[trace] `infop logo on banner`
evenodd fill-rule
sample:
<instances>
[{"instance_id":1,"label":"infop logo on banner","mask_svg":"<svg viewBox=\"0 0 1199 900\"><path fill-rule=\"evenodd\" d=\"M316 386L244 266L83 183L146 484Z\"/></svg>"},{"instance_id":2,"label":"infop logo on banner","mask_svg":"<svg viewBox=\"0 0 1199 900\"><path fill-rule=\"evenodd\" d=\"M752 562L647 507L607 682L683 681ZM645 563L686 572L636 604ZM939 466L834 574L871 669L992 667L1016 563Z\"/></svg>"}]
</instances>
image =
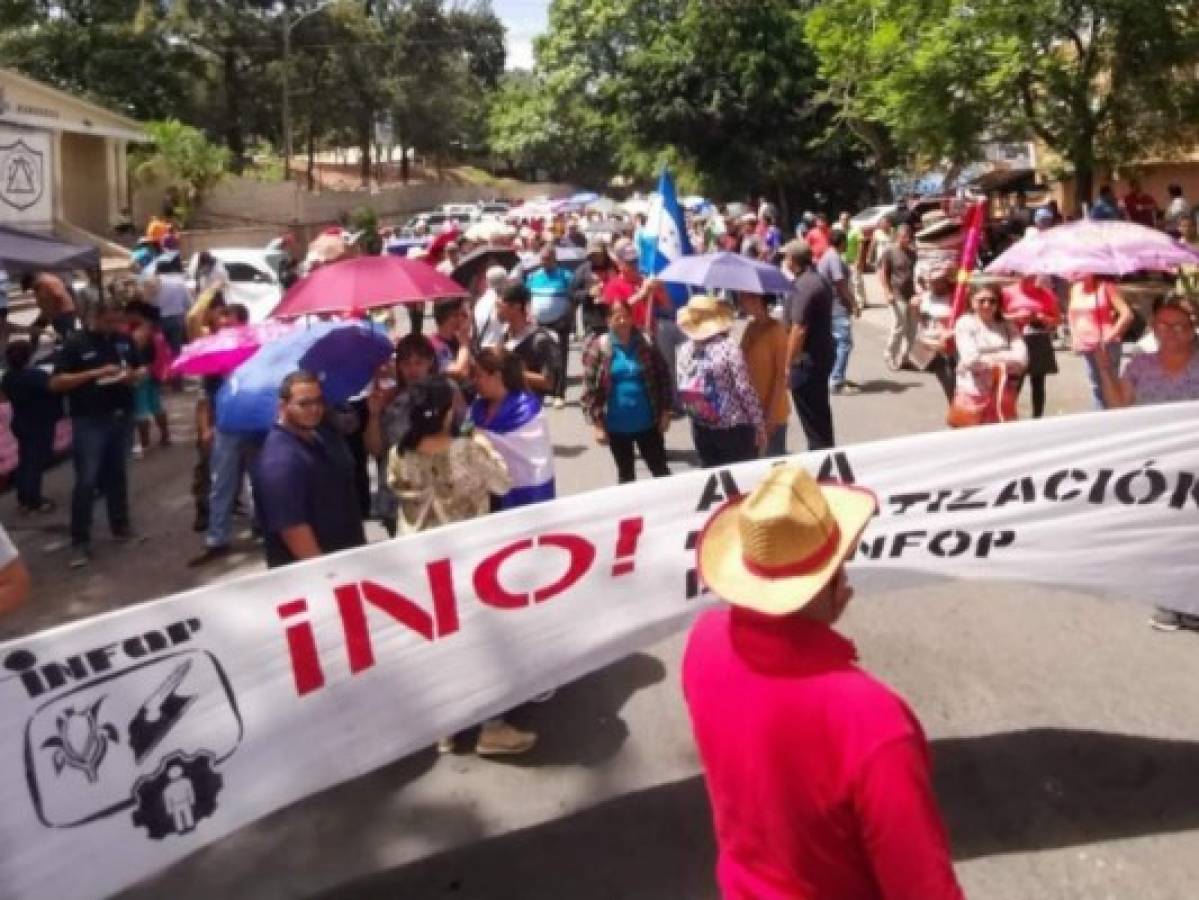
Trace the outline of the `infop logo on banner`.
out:
<instances>
[{"instance_id":1,"label":"infop logo on banner","mask_svg":"<svg viewBox=\"0 0 1199 900\"><path fill-rule=\"evenodd\" d=\"M218 660L210 652L185 646L200 627L199 620L191 619L58 660L39 660L27 651L17 650L5 657L4 667L16 672L30 697L42 701L31 713L25 729L25 772L31 800L41 822L51 828L75 827L132 808L132 822L153 839L189 832L215 811L224 777L216 770L236 749L243 735L243 724L232 688Z\"/></svg>"},{"instance_id":2,"label":"infop logo on banner","mask_svg":"<svg viewBox=\"0 0 1199 900\"><path fill-rule=\"evenodd\" d=\"M32 148L21 138L12 143L0 146L0 201L17 211L24 211L36 205L42 197L45 187L45 156L43 152Z\"/></svg>"}]
</instances>

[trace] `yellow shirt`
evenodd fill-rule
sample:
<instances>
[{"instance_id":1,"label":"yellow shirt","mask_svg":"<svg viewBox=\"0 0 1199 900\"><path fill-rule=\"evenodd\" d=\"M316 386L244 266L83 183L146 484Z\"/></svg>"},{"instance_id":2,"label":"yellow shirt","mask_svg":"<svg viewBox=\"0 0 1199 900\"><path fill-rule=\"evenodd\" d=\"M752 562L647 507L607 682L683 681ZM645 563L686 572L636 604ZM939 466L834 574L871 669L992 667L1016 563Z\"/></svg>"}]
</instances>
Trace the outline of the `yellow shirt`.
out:
<instances>
[{"instance_id":1,"label":"yellow shirt","mask_svg":"<svg viewBox=\"0 0 1199 900\"><path fill-rule=\"evenodd\" d=\"M769 318L762 322L750 321L742 337L741 346L751 383L760 400L766 422L771 426L785 424L789 419L787 340L786 328L779 322Z\"/></svg>"}]
</instances>

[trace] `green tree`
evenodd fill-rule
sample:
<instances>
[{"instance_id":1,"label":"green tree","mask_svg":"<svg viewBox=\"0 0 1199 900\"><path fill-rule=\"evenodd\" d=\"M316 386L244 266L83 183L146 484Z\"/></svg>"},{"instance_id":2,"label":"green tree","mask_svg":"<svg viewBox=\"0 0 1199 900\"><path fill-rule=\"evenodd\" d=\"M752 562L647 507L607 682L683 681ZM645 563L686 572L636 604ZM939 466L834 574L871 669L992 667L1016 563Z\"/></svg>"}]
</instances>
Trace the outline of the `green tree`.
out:
<instances>
[{"instance_id":1,"label":"green tree","mask_svg":"<svg viewBox=\"0 0 1199 900\"><path fill-rule=\"evenodd\" d=\"M134 158L134 179L142 183L151 183L164 186L177 200L175 215L186 226L205 195L228 173L231 157L230 150L211 143L200 130L172 119L147 123L146 130L152 141L151 149L139 149Z\"/></svg>"},{"instance_id":2,"label":"green tree","mask_svg":"<svg viewBox=\"0 0 1199 900\"><path fill-rule=\"evenodd\" d=\"M548 34L536 45L538 72L555 112L579 103L596 122L593 132L623 170L648 178L666 161L690 177L691 186L726 197L769 194L783 202L803 196L829 205L855 202L869 179L860 144L851 137L830 134L832 107L822 100L815 56L807 43L802 9L784 0L761 0L752 4L697 3L686 0L555 0L550 9Z\"/></svg>"},{"instance_id":3,"label":"green tree","mask_svg":"<svg viewBox=\"0 0 1199 900\"><path fill-rule=\"evenodd\" d=\"M196 109L195 83L204 66L187 47L170 42L162 32L146 27L142 0L95 0L91 2L53 2L49 0L8 0L0 5L0 65L17 69L27 75L141 120L171 116L191 117Z\"/></svg>"},{"instance_id":4,"label":"green tree","mask_svg":"<svg viewBox=\"0 0 1199 900\"><path fill-rule=\"evenodd\" d=\"M843 123L862 132L883 132L907 158L963 161L977 156L980 146L990 140L1038 138L1063 161L1063 168L1077 178L1079 200L1090 200L1096 169L1196 140L1199 117L1199 82L1194 75L1199 59L1199 4L1177 0L992 0L981 4L967 0L821 0L807 19L807 33L820 58L820 70Z\"/></svg>"}]
</instances>

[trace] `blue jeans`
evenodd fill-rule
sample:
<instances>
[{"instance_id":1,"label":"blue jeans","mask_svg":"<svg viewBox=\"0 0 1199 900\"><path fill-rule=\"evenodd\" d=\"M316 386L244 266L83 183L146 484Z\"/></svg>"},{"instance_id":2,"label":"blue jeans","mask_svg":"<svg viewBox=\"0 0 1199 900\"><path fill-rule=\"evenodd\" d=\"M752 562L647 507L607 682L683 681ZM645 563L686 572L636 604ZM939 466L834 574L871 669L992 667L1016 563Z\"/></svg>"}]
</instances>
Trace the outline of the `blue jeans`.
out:
<instances>
[{"instance_id":1,"label":"blue jeans","mask_svg":"<svg viewBox=\"0 0 1199 900\"><path fill-rule=\"evenodd\" d=\"M18 450L18 464L13 475L18 503L23 508L37 508L45 501L42 493L43 473L52 461L55 430L55 423L43 423L35 427L21 430L15 434Z\"/></svg>"},{"instance_id":2,"label":"blue jeans","mask_svg":"<svg viewBox=\"0 0 1199 900\"><path fill-rule=\"evenodd\" d=\"M832 333L835 343L835 353L834 362L829 381L830 387L837 388L845 383L848 363L851 352L854 345L852 330L852 323L849 317L845 316L834 315L831 325Z\"/></svg>"},{"instance_id":3,"label":"blue jeans","mask_svg":"<svg viewBox=\"0 0 1199 900\"><path fill-rule=\"evenodd\" d=\"M1119 341L1099 346L1093 353L1084 353L1083 358L1092 392L1095 409L1107 409L1103 399L1097 359L1097 355L1106 351L1110 363L1118 373L1122 352L1122 345Z\"/></svg>"},{"instance_id":4,"label":"blue jeans","mask_svg":"<svg viewBox=\"0 0 1199 900\"><path fill-rule=\"evenodd\" d=\"M232 540L232 521L234 506L242 482L244 441L240 435L224 432L218 429L214 435L209 457L210 480L208 528L206 535L206 545L211 548L229 546Z\"/></svg>"},{"instance_id":5,"label":"blue jeans","mask_svg":"<svg viewBox=\"0 0 1199 900\"><path fill-rule=\"evenodd\" d=\"M163 316L160 325L163 336L174 355L178 356L185 341L186 333L186 323L185 316Z\"/></svg>"},{"instance_id":6,"label":"blue jeans","mask_svg":"<svg viewBox=\"0 0 1199 900\"><path fill-rule=\"evenodd\" d=\"M110 530L116 535L130 530L127 485L127 462L130 454L133 429L132 414L125 412L108 416L81 416L73 418L73 457L75 476L71 510L71 539L74 546L85 546L89 543L94 501L97 489L105 495Z\"/></svg>"}]
</instances>

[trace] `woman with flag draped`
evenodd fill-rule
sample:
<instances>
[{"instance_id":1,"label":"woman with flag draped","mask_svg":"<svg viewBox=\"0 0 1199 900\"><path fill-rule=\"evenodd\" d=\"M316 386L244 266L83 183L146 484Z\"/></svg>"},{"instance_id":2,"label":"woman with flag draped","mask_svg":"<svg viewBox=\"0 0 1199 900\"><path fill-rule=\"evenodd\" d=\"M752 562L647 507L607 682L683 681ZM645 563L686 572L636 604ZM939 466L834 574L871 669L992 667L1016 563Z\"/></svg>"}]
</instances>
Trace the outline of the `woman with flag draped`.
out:
<instances>
[{"instance_id":1,"label":"woman with flag draped","mask_svg":"<svg viewBox=\"0 0 1199 900\"><path fill-rule=\"evenodd\" d=\"M485 436L507 464L511 480L511 489L496 502L497 509L507 509L555 499L553 448L540 397L525 389L523 365L517 356L486 347L475 357L474 382L478 396L470 408L469 421Z\"/></svg>"}]
</instances>

